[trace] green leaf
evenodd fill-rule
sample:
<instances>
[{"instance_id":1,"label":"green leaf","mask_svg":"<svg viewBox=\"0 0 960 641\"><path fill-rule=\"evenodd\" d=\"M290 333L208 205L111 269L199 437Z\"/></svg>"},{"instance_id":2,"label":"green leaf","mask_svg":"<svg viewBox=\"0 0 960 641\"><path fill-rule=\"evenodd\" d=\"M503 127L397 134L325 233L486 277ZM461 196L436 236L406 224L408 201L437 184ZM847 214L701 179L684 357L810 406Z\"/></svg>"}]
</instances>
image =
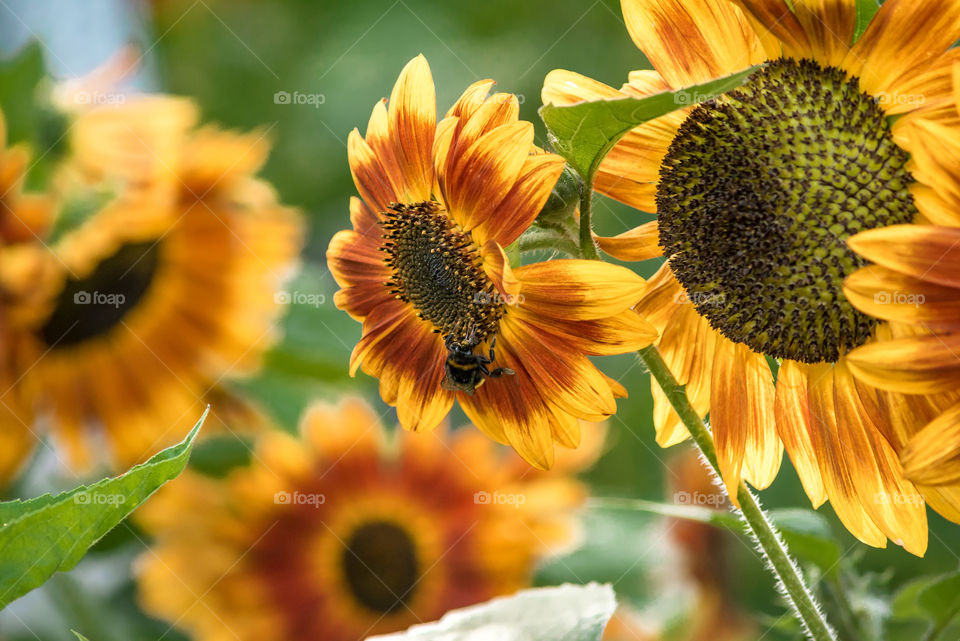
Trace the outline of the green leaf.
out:
<instances>
[{"instance_id":1,"label":"green leaf","mask_svg":"<svg viewBox=\"0 0 960 641\"><path fill-rule=\"evenodd\" d=\"M617 605L612 588L608 585L592 583L587 585L571 585L525 590L509 597L498 598L482 604L448 612L437 622L414 626L405 632L368 638L368 641L448 641L452 639L513 639L527 641L599 641Z\"/></svg>"},{"instance_id":2,"label":"green leaf","mask_svg":"<svg viewBox=\"0 0 960 641\"><path fill-rule=\"evenodd\" d=\"M48 494L31 500L0 503L0 608L39 586L56 573L69 570L77 564L89 548L119 523L166 482L178 476L187 463L193 442L208 413L209 407L185 439L180 443L164 450L119 477L106 479L53 496Z\"/></svg>"},{"instance_id":3,"label":"green leaf","mask_svg":"<svg viewBox=\"0 0 960 641\"><path fill-rule=\"evenodd\" d=\"M799 508L790 508L769 511L769 516L779 530L792 554L805 561L813 563L826 573L834 574L838 571L841 552L839 544L833 539L829 524L825 517L813 511Z\"/></svg>"},{"instance_id":4,"label":"green leaf","mask_svg":"<svg viewBox=\"0 0 960 641\"><path fill-rule=\"evenodd\" d=\"M695 521L739 532L745 530L742 522L736 515L726 510L713 509L697 505L687 505L655 502L639 499L613 498L590 498L586 506L596 508L636 510L671 518L676 518Z\"/></svg>"},{"instance_id":5,"label":"green leaf","mask_svg":"<svg viewBox=\"0 0 960 641\"><path fill-rule=\"evenodd\" d=\"M7 124L8 144L23 142L34 142L38 125L36 109L38 87L45 74L42 46L37 42L32 42L18 52L16 56L0 63L0 101Z\"/></svg>"},{"instance_id":6,"label":"green leaf","mask_svg":"<svg viewBox=\"0 0 960 641\"><path fill-rule=\"evenodd\" d=\"M801 559L816 565L825 572L836 573L841 554L840 546L832 537L828 521L821 515L813 511L799 508L771 510L769 516L780 532L792 553ZM637 510L667 517L696 521L740 533L745 531L744 523L732 512L691 504L668 504L637 499L595 498L588 501L590 507Z\"/></svg>"},{"instance_id":7,"label":"green leaf","mask_svg":"<svg viewBox=\"0 0 960 641\"><path fill-rule=\"evenodd\" d=\"M853 39L854 44L861 37L866 30L869 24L879 10L881 4L876 0L856 0L856 18L855 29Z\"/></svg>"},{"instance_id":8,"label":"green leaf","mask_svg":"<svg viewBox=\"0 0 960 641\"><path fill-rule=\"evenodd\" d=\"M960 612L960 572L947 575L937 580L920 591L917 597L917 603L933 620L936 627L940 628L945 627L948 622Z\"/></svg>"},{"instance_id":9,"label":"green leaf","mask_svg":"<svg viewBox=\"0 0 960 641\"><path fill-rule=\"evenodd\" d=\"M0 104L7 127L8 144L25 143L31 147L33 153L26 181L27 189L43 189L50 175L67 151L68 145L66 134L69 126L66 116L50 102L51 83L47 78L42 45L38 42L32 41L21 49L14 57L0 62Z\"/></svg>"},{"instance_id":10,"label":"green leaf","mask_svg":"<svg viewBox=\"0 0 960 641\"><path fill-rule=\"evenodd\" d=\"M78 641L89 641L86 637L77 631L71 629L71 632L77 637Z\"/></svg>"},{"instance_id":11,"label":"green leaf","mask_svg":"<svg viewBox=\"0 0 960 641\"><path fill-rule=\"evenodd\" d=\"M550 134L550 139L556 152L566 158L588 184L592 184L593 177L603 158L622 136L635 127L681 108L713 98L741 86L758 67L752 67L735 74L675 91L665 92L642 98L625 98L584 102L567 106L545 105L538 111Z\"/></svg>"},{"instance_id":12,"label":"green leaf","mask_svg":"<svg viewBox=\"0 0 960 641\"><path fill-rule=\"evenodd\" d=\"M939 577L924 576L912 580L901 587L893 599L891 605L891 615L896 620L925 620L927 616L924 609L919 606L918 599L920 593L935 582Z\"/></svg>"}]
</instances>

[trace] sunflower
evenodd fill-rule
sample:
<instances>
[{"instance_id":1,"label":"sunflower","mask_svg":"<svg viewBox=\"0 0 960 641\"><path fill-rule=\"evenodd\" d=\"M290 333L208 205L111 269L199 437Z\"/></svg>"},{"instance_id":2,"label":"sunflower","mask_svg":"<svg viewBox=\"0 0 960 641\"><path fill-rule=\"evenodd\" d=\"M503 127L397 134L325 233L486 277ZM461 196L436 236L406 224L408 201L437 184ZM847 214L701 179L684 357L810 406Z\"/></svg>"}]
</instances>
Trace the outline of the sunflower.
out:
<instances>
[{"instance_id":1,"label":"sunflower","mask_svg":"<svg viewBox=\"0 0 960 641\"><path fill-rule=\"evenodd\" d=\"M893 444L895 419L886 399L853 378L846 356L850 350L874 339L879 322L855 309L843 294L843 279L866 262L844 243L852 233L911 221L928 206L916 188L939 178L911 171L907 160L927 139L911 125L922 118L949 127L960 126L948 77L958 52L949 48L960 36L960 1L888 0L854 43L857 3L852 0L823 1L747 0L622 0L627 31L656 69L632 72L620 91L564 69L551 72L544 85L543 101L559 104L627 96L640 97L703 82L765 62L742 87L717 99L684 108L630 131L605 158L595 185L604 194L658 216L657 220L598 243L609 254L632 261L666 257L637 308L660 330L659 349L702 417L709 412L722 475L733 496L741 478L763 489L778 473L784 445L814 506L829 500L846 527L863 542L884 547L888 538L921 555L926 548L927 530L923 499L904 477ZM654 384L656 436L664 447L688 436L662 393Z\"/></svg>"},{"instance_id":2,"label":"sunflower","mask_svg":"<svg viewBox=\"0 0 960 641\"><path fill-rule=\"evenodd\" d=\"M239 638L285 641L292 639L354 640L438 618L447 610L479 602L529 585L535 562L568 546L576 532L571 512L584 498L583 488L568 475L532 473L521 460L471 429L416 438L397 430L389 440L375 413L363 402L352 398L335 407L316 404L305 413L298 438L276 431L263 433L256 444L253 463L219 480L189 472L160 491L137 515L156 543L140 559L137 572L141 603L146 611L181 626L199 641Z\"/></svg>"},{"instance_id":3,"label":"sunflower","mask_svg":"<svg viewBox=\"0 0 960 641\"><path fill-rule=\"evenodd\" d=\"M0 458L0 486L5 485L19 469L29 454L36 439L31 429L32 417L29 406L22 397L14 356L21 343L21 328L34 317L44 312L42 290L58 282L58 272L46 259L45 250L39 241L49 230L53 217L54 203L48 196L40 194L23 194L22 189L31 156L23 145L6 148L6 121L0 112L0 424L4 425Z\"/></svg>"},{"instance_id":4,"label":"sunflower","mask_svg":"<svg viewBox=\"0 0 960 641\"><path fill-rule=\"evenodd\" d=\"M334 235L327 253L329 268L341 287L335 303L363 323L363 333L351 356L350 371L362 370L380 379L380 396L395 407L404 429L430 430L444 418L456 398L472 421L494 440L512 445L529 463L544 470L552 465L555 442L572 449L579 444L579 419L599 420L616 412L616 398L626 391L593 365L587 356L622 353L648 345L654 336L652 327L629 310L645 290L645 282L628 269L596 261L556 260L511 268L504 250L530 225L546 201L565 164L561 158L535 149L533 124L518 120L518 100L511 94L487 95L494 82L487 80L472 84L437 125L434 87L427 61L420 55L405 66L388 102L375 105L365 138L355 129L349 137L349 162L361 199L353 198L350 205L353 228Z\"/></svg>"},{"instance_id":5,"label":"sunflower","mask_svg":"<svg viewBox=\"0 0 960 641\"><path fill-rule=\"evenodd\" d=\"M917 187L916 199L926 198L930 205L923 219L911 224L866 231L849 238L848 243L856 252L874 263L853 273L844 284L847 298L863 312L890 322L891 329L882 340L859 347L848 356L854 375L881 389L923 396L914 400L933 407L936 418L929 421L929 413L918 415L930 422L914 422L913 428L901 431L899 450L906 477L925 486L925 495L936 490L952 507L949 517L960 522L960 397L960 279L960 164L957 160L960 149L960 133L937 122L921 121L915 124L915 136L926 144L913 153L918 173L942 175L945 179L934 188ZM960 81L960 66L954 66L956 78Z\"/></svg>"},{"instance_id":6,"label":"sunflower","mask_svg":"<svg viewBox=\"0 0 960 641\"><path fill-rule=\"evenodd\" d=\"M173 146L179 154L164 158L164 172L133 172L137 155L115 154L126 160L111 188L116 195L56 240L46 258L60 270L61 277L36 294L47 313L33 313L19 339L14 367L19 377L18 390L27 406L49 422L54 438L65 447L68 461L81 468L93 463L97 449L118 465L127 466L180 439L193 423L221 379L253 372L271 339L274 322L281 309L273 295L299 247L299 220L296 213L279 205L270 188L253 176L266 157L266 146L259 134L242 135L206 128L188 132L185 128ZM129 127L148 128L166 126L119 116L130 139L152 141ZM104 135L100 149L105 158L116 139ZM84 163L85 147L75 146L74 166ZM81 114L76 131L88 132L89 124Z\"/></svg>"}]
</instances>

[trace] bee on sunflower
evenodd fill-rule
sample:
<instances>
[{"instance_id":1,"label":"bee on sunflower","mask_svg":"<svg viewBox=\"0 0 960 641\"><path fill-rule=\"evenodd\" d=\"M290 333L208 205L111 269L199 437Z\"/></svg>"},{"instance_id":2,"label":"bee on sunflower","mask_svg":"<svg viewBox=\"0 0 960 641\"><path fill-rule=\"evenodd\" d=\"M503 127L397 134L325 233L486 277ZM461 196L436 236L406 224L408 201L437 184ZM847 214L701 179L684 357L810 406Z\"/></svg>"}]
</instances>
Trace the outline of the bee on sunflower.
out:
<instances>
[{"instance_id":1,"label":"bee on sunflower","mask_svg":"<svg viewBox=\"0 0 960 641\"><path fill-rule=\"evenodd\" d=\"M350 359L351 375L359 368L380 379L381 398L396 408L402 427L412 430L432 430L450 410L455 398L476 426L498 442L512 445L529 463L543 470L552 466L555 442L570 449L579 445L579 419L600 420L613 414L625 390L593 365L587 356L624 353L649 345L656 334L651 326L630 310L645 290L645 281L626 268L585 260L555 260L512 268L504 250L530 226L545 203L564 167L563 158L535 148L533 124L518 120L518 101L512 94L487 95L494 83L490 79L472 84L438 124L433 82L427 61L420 55L405 66L389 99L374 106L365 137L354 129L348 140L349 163L360 197L350 201L352 229L335 234L327 251L328 266L342 289L336 293L335 303L363 323L363 334Z\"/></svg>"},{"instance_id":2,"label":"bee on sunflower","mask_svg":"<svg viewBox=\"0 0 960 641\"><path fill-rule=\"evenodd\" d=\"M567 473L539 474L474 430L439 431L419 438L398 430L389 441L377 415L362 400L347 399L337 406L315 405L304 414L298 438L276 430L259 436L252 463L219 480L190 472L162 489L136 513L140 523L156 540L136 565L140 599L145 611L173 622L199 641L239 638L269 640L316 639L351 641L436 619L448 610L476 603L529 586L535 562L566 549L578 531L571 512L586 498L583 487L568 474L590 461L579 455L557 463Z\"/></svg>"},{"instance_id":3,"label":"bee on sunflower","mask_svg":"<svg viewBox=\"0 0 960 641\"><path fill-rule=\"evenodd\" d=\"M69 218L73 201L94 204L77 220L65 220L57 236L43 239L50 247L37 259L58 277L34 283L34 302L11 351L3 355L17 379L16 392L23 404L48 424L55 442L63 448L68 462L81 469L95 462L109 462L126 467L183 437L223 378L251 373L273 336L273 327L281 309L273 297L299 251L301 231L298 213L280 205L269 186L254 176L266 158L267 145L259 133L241 135L210 128L195 129L196 110L186 101L162 96L133 98L121 106L78 114L72 130L72 153L53 183L66 192L56 216ZM88 198L93 194L107 194L102 201Z\"/></svg>"},{"instance_id":4,"label":"bee on sunflower","mask_svg":"<svg viewBox=\"0 0 960 641\"><path fill-rule=\"evenodd\" d=\"M814 506L829 500L845 526L864 543L884 547L888 538L918 555L926 550L927 528L922 495L904 476L894 448L896 417L876 391L853 378L848 353L874 340L884 325L854 308L843 292L843 280L866 262L846 245L847 237L866 230L907 223L927 212L928 203L915 194L941 179L937 175L913 171L907 159L927 142L928 133L910 127L921 118L952 128L960 125L947 75L956 55L950 48L960 35L960 1L887 0L856 42L857 2L788 2L782 0L622 0L623 15L630 35L655 69L632 72L620 91L568 70L553 70L544 83L543 100L556 104L647 95L682 88L763 63L743 86L717 99L686 107L632 130L613 149L600 166L595 185L603 193L658 217L617 237L597 239L602 250L624 260L666 259L636 309L660 330L659 349L701 417L709 413L722 475L734 498L741 478L762 489L777 475L785 447ZM664 394L653 384L658 443L666 447L688 436Z\"/></svg>"},{"instance_id":5,"label":"bee on sunflower","mask_svg":"<svg viewBox=\"0 0 960 641\"><path fill-rule=\"evenodd\" d=\"M849 246L872 263L848 276L843 290L851 303L863 312L888 322L889 328L880 339L853 350L848 357L851 370L861 380L889 392L894 403L908 393L909 402L895 406L903 422L894 435L906 477L918 484L929 502L950 519L960 522L960 347L960 198L956 187L960 184L960 131L936 121L919 120L911 135L923 143L912 154L917 174L943 177L927 186L918 183L913 191L916 199L924 202L923 217L914 223L864 231L848 239ZM953 65L954 87L960 87L960 65Z\"/></svg>"}]
</instances>

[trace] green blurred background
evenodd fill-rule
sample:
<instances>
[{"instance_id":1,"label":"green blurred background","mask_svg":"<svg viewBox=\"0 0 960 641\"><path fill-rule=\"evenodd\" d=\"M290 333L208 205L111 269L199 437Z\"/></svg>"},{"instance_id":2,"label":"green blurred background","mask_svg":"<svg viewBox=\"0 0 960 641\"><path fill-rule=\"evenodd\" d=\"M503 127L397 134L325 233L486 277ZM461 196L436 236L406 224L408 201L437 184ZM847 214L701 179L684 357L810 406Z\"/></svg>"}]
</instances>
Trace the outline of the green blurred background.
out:
<instances>
[{"instance_id":1,"label":"green blurred background","mask_svg":"<svg viewBox=\"0 0 960 641\"><path fill-rule=\"evenodd\" d=\"M448 108L468 84L483 78L495 78L499 90L518 94L522 117L536 123L538 144L545 145L544 129L537 116L543 77L552 69L565 67L619 87L629 70L649 66L626 34L617 0L490 0L486 2L438 2L434 0L356 0L349 2L302 0L161 0L129 7L123 18L129 35L147 54L145 85L196 98L205 120L241 130L266 128L275 148L262 175L275 185L284 203L302 208L310 223L303 269L289 289L324 296L322 306L294 305L285 321L285 340L268 355L265 373L238 386L261 401L284 425L292 427L307 401L358 392L384 410L372 378L346 376L347 359L361 327L331 304L336 285L324 267L324 253L332 233L349 226L346 203L354 192L346 157L346 135L356 126L363 132L373 104L387 95L406 61L423 52L432 67L441 112ZM162 623L144 620L134 609L127 563L143 546L132 527L120 527L79 568L0 615L0 640L71 639L63 625L78 617L106 620L113 639L176 639ZM663 575L680 571L663 552L670 524L648 514L595 509L586 514L587 544L582 551L542 569L538 582L612 580L621 599L664 620L682 616L691 596L664 583ZM631 392L612 421L609 450L587 476L595 495L667 500L672 473L666 463L687 445L664 451L654 443L648 375L634 356L603 359L602 367ZM839 527L829 507L823 507L847 564L855 560L862 584L853 591L856 607L879 617L888 606L874 594L884 585L901 586L915 576L957 568L958 528L931 514L931 543L926 559L917 559L898 548L867 550ZM763 639L801 639L749 543L730 534L723 549L731 574L730 590L736 606L757 619ZM650 217L600 197L595 214L599 231L610 234L622 232ZM761 497L771 507L810 507L787 461L779 478ZM316 104L276 104L276 92L321 95ZM923 628L907 622L894 623L888 638L915 639ZM222 450L243 457L245 445L221 442ZM23 31L7 5L4 28ZM642 275L650 275L656 266L643 265ZM83 600L71 604L82 584Z\"/></svg>"}]
</instances>

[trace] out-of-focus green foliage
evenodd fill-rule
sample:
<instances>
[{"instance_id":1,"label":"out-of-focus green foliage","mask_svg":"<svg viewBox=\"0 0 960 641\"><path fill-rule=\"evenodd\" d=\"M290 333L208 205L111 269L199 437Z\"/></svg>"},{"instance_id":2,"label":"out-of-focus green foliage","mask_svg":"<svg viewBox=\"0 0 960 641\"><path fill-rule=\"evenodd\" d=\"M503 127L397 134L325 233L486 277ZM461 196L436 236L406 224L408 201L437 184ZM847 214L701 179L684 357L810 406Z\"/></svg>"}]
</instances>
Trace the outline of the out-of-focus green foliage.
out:
<instances>
[{"instance_id":1,"label":"out-of-focus green foliage","mask_svg":"<svg viewBox=\"0 0 960 641\"><path fill-rule=\"evenodd\" d=\"M146 462L117 477L82 486L55 496L47 494L27 501L18 500L0 503L0 608L43 584L55 573L72 569L95 543L118 524L165 483L179 475L187 464L193 442L208 413L209 408L182 442L158 453Z\"/></svg>"}]
</instances>

